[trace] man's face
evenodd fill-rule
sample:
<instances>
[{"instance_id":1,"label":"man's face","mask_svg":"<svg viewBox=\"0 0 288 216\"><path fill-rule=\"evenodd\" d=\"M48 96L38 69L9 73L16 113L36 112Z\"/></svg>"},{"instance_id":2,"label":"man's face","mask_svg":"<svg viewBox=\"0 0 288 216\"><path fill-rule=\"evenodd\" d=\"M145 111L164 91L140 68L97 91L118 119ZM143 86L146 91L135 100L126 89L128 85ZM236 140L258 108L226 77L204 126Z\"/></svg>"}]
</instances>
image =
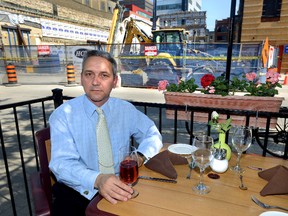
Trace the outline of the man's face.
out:
<instances>
[{"instance_id":1,"label":"man's face","mask_svg":"<svg viewBox=\"0 0 288 216\"><path fill-rule=\"evenodd\" d=\"M110 95L112 88L115 88L117 81L117 76L113 77L112 67L111 63L104 58L96 56L88 58L85 64L81 74L81 83L87 96L95 105L99 107L103 105L108 99Z\"/></svg>"}]
</instances>

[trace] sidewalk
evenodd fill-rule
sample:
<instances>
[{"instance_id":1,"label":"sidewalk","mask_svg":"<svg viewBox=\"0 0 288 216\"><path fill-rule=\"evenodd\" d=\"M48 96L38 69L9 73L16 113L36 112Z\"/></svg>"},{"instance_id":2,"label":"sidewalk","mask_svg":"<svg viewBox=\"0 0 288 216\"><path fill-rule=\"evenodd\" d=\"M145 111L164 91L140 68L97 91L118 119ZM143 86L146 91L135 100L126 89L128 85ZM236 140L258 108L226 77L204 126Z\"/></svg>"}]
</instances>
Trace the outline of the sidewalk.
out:
<instances>
[{"instance_id":1,"label":"sidewalk","mask_svg":"<svg viewBox=\"0 0 288 216\"><path fill-rule=\"evenodd\" d=\"M0 105L24 101L42 97L51 96L52 94L52 89L58 88L63 89L63 95L68 96L75 97L80 95L84 93L82 85L77 86L69 87L62 85L23 85L7 87L3 85L0 85ZM110 94L114 97L121 98L127 100L144 102L161 103L165 103L164 95L156 89L136 88L122 87L118 87L111 91L113 92ZM278 89L279 93L276 97L284 97L285 99L282 104L282 106L288 107L288 85L283 85L282 89Z\"/></svg>"},{"instance_id":2,"label":"sidewalk","mask_svg":"<svg viewBox=\"0 0 288 216\"><path fill-rule=\"evenodd\" d=\"M80 95L84 93L83 87L79 85L80 86L67 87L63 85L23 85L7 87L3 85L0 85L0 106L5 104L18 102L42 97L51 96L52 94L52 89L58 88L63 89L63 95L68 96L75 97ZM164 95L156 89L134 88L120 87L116 87L118 88L113 89L111 95L114 97L121 98L127 100L146 102L161 103L165 103Z\"/></svg>"}]
</instances>

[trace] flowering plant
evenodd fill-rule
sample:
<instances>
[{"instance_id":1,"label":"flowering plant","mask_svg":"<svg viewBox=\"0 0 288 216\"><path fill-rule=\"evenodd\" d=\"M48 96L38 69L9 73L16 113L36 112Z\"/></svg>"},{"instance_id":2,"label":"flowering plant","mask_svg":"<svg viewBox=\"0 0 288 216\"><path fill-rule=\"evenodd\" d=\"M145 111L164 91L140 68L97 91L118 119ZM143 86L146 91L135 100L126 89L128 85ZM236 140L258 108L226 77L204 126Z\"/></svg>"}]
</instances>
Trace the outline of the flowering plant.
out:
<instances>
[{"instance_id":1,"label":"flowering plant","mask_svg":"<svg viewBox=\"0 0 288 216\"><path fill-rule=\"evenodd\" d=\"M219 123L219 114L215 111L213 111L212 114L212 120L210 120L208 124L212 127L212 129L218 130L216 131L220 133L225 133L231 129L231 125L232 119L230 118L225 121L226 122Z\"/></svg>"},{"instance_id":2,"label":"flowering plant","mask_svg":"<svg viewBox=\"0 0 288 216\"><path fill-rule=\"evenodd\" d=\"M277 94L278 94L278 89L277 91L276 87L282 88L281 84L279 82L279 77L280 77L279 73L275 72L272 71L274 70L268 70L268 72L266 74L266 82L264 83L260 83L259 78L255 72L248 73L246 74L246 78L248 81L245 86L246 91L250 93L246 95L255 96L268 96L272 97Z\"/></svg>"},{"instance_id":3,"label":"flowering plant","mask_svg":"<svg viewBox=\"0 0 288 216\"><path fill-rule=\"evenodd\" d=\"M178 85L176 84L169 84L167 80L165 80L159 81L158 86L158 90L161 91L165 91L165 90L169 92L187 92L191 93L195 92L199 85L195 84L195 79L191 78L193 79L189 79L188 81L180 80Z\"/></svg>"},{"instance_id":4,"label":"flowering plant","mask_svg":"<svg viewBox=\"0 0 288 216\"><path fill-rule=\"evenodd\" d=\"M203 88L201 92L202 92L205 94L215 94L224 96L229 94L229 87L228 83L223 76L220 76L216 78L211 74L205 74L201 79L201 84Z\"/></svg>"},{"instance_id":5,"label":"flowering plant","mask_svg":"<svg viewBox=\"0 0 288 216\"><path fill-rule=\"evenodd\" d=\"M234 77L228 82L224 76L220 76L216 77L211 74L206 74L200 79L202 88L201 92L205 94L212 94L225 96L230 94L234 95L236 91L241 92L247 92L244 96L261 96L272 97L278 93L276 87L280 88L282 87L279 81L280 74L274 71L270 68L266 74L266 82L260 82L260 77L254 72L249 72L242 76L242 78ZM177 92L187 92L191 93L197 90L199 86L195 83L195 79L191 79L186 81L180 80L178 84L169 84L167 80L159 81L158 86L158 91Z\"/></svg>"}]
</instances>

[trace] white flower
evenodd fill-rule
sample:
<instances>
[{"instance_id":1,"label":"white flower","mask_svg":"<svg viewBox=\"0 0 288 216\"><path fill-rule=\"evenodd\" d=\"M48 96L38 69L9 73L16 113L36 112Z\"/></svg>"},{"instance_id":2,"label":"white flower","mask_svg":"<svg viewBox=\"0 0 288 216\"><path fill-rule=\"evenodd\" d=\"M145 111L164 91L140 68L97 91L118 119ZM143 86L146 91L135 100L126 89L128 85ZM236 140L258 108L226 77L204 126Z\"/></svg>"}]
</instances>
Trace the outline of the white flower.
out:
<instances>
[{"instance_id":1,"label":"white flower","mask_svg":"<svg viewBox=\"0 0 288 216\"><path fill-rule=\"evenodd\" d=\"M219 114L215 111L213 111L212 114L212 119L214 120L218 120L219 116Z\"/></svg>"}]
</instances>

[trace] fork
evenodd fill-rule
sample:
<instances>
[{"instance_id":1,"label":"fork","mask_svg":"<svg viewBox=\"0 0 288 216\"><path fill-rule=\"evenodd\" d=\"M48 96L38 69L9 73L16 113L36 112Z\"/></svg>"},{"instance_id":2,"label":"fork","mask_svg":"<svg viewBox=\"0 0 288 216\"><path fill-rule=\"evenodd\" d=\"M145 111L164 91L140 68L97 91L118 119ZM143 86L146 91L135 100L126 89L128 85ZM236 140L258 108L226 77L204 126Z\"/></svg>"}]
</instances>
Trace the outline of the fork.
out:
<instances>
[{"instance_id":1,"label":"fork","mask_svg":"<svg viewBox=\"0 0 288 216\"><path fill-rule=\"evenodd\" d=\"M251 196L251 199L258 205L263 208L268 209L274 208L283 210L288 211L288 209L283 207L278 206L274 206L266 204L257 199L255 196Z\"/></svg>"},{"instance_id":2,"label":"fork","mask_svg":"<svg viewBox=\"0 0 288 216\"><path fill-rule=\"evenodd\" d=\"M189 166L189 172L186 178L189 179L191 178L191 174L193 169L196 167L196 163L193 161L191 161L188 166Z\"/></svg>"}]
</instances>

